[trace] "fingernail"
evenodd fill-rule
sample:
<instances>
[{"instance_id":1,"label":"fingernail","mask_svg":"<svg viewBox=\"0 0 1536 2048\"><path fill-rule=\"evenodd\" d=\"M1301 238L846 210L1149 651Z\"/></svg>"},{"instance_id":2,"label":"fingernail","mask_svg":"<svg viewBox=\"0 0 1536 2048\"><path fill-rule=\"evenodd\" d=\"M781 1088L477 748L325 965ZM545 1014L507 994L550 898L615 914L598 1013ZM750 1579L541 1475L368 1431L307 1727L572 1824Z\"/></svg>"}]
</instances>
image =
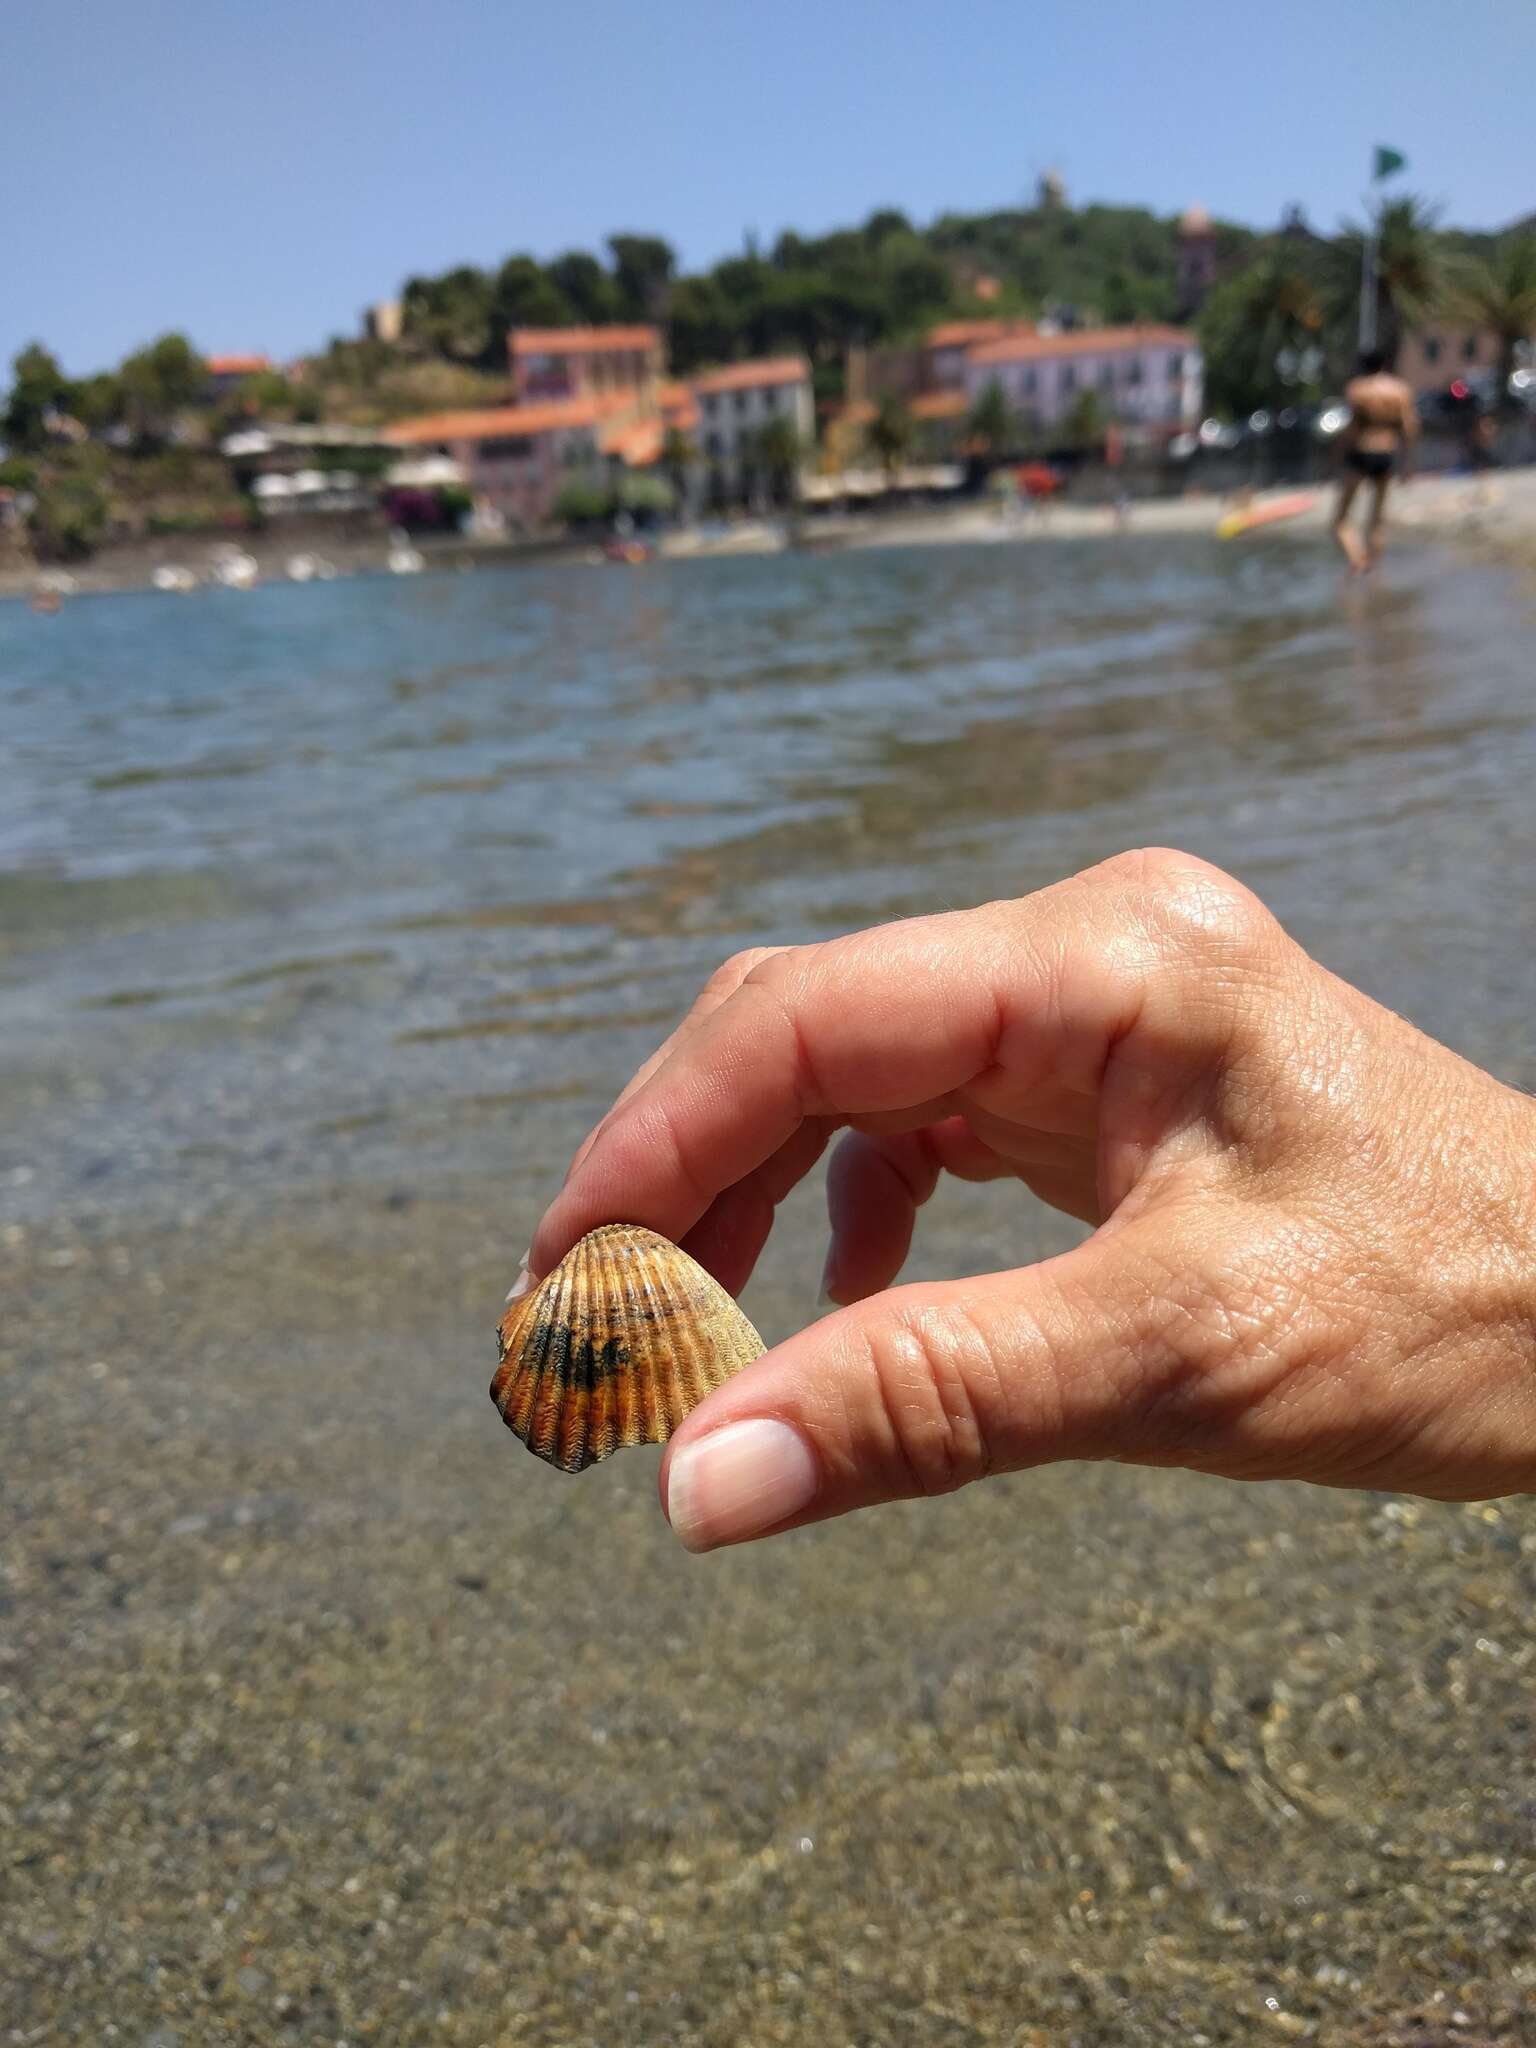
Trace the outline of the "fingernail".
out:
<instances>
[{"instance_id":1,"label":"fingernail","mask_svg":"<svg viewBox=\"0 0 1536 2048\"><path fill-rule=\"evenodd\" d=\"M818 1475L814 1456L797 1429L771 1419L754 1419L725 1426L676 1452L668 1472L667 1509L671 1527L687 1550L699 1552L761 1534L805 1508L816 1493Z\"/></svg>"},{"instance_id":2,"label":"fingernail","mask_svg":"<svg viewBox=\"0 0 1536 2048\"><path fill-rule=\"evenodd\" d=\"M530 1267L531 1248L523 1254L517 1276L505 1299L508 1305L530 1290L532 1279Z\"/></svg>"},{"instance_id":3,"label":"fingernail","mask_svg":"<svg viewBox=\"0 0 1536 2048\"><path fill-rule=\"evenodd\" d=\"M817 1308L826 1308L839 1305L833 1292L834 1276L833 1254L829 1251L824 1266L817 1298Z\"/></svg>"}]
</instances>

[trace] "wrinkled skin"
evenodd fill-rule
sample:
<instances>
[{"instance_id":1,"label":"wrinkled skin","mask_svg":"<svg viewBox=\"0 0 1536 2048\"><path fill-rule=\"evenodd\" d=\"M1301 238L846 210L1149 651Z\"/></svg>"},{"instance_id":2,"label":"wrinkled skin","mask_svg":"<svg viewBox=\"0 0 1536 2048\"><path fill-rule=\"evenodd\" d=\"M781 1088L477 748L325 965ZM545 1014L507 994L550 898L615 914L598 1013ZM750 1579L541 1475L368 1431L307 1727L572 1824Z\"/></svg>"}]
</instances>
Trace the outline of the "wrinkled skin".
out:
<instances>
[{"instance_id":1,"label":"wrinkled skin","mask_svg":"<svg viewBox=\"0 0 1536 2048\"><path fill-rule=\"evenodd\" d=\"M809 1453L813 1497L765 1526L712 1507L689 1538L697 1549L1054 1460L1093 1458L1189 1467L1242 1480L1285 1478L1470 1499L1536 1487L1536 1107L1321 969L1232 878L1188 856L1131 853L1030 897L729 961L584 1145L529 1254L538 1277L594 1224L623 1217L677 1238L733 1291L743 1286L768 1236L775 1208L841 1131L829 1174L829 1295L843 1307L761 1358L697 1409L671 1444L662 1477L724 1425L764 1416L789 1425ZM890 1286L908 1254L916 1212L944 1176L1014 1179L1095 1229L1077 1249L1037 1265L968 1281Z\"/></svg>"}]
</instances>

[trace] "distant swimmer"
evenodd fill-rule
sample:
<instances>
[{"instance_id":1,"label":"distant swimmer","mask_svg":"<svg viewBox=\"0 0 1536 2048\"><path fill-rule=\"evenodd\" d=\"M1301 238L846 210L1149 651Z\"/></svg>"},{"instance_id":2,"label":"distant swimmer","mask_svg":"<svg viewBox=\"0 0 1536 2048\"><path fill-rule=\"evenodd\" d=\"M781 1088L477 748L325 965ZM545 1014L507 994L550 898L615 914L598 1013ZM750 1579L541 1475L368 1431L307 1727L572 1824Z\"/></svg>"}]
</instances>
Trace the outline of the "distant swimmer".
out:
<instances>
[{"instance_id":1,"label":"distant swimmer","mask_svg":"<svg viewBox=\"0 0 1536 2048\"><path fill-rule=\"evenodd\" d=\"M1356 374L1345 389L1351 419L1343 437L1344 466L1334 530L1336 541L1353 571L1360 572L1373 567L1381 554L1386 493L1404 450L1418 434L1418 422L1412 392L1402 379L1386 370L1384 354L1374 349L1360 353ZM1362 484L1370 486L1371 500L1363 538L1349 522L1354 500Z\"/></svg>"}]
</instances>

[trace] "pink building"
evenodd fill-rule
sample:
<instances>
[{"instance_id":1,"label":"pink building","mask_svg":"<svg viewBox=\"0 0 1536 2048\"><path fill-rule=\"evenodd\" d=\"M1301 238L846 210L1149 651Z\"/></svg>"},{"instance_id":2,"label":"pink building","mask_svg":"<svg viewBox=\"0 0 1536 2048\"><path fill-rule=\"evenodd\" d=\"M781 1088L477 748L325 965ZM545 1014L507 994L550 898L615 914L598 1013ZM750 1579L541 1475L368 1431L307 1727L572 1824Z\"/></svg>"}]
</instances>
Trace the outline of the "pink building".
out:
<instances>
[{"instance_id":1,"label":"pink building","mask_svg":"<svg viewBox=\"0 0 1536 2048\"><path fill-rule=\"evenodd\" d=\"M403 450L446 455L459 464L468 486L479 500L497 509L515 528L536 529L547 522L562 484L574 475L599 479L605 474L604 433L610 415L620 409L585 398L424 416L401 422L384 431L385 443Z\"/></svg>"},{"instance_id":2,"label":"pink building","mask_svg":"<svg viewBox=\"0 0 1536 2048\"><path fill-rule=\"evenodd\" d=\"M1481 385L1498 373L1502 347L1493 332L1471 326L1440 322L1403 336L1395 367L1417 396L1448 389L1456 380L1474 380Z\"/></svg>"},{"instance_id":3,"label":"pink building","mask_svg":"<svg viewBox=\"0 0 1536 2048\"><path fill-rule=\"evenodd\" d=\"M1096 394L1105 418L1170 434L1199 419L1202 401L1202 360L1194 332L1169 326L1141 326L1022 334L970 347L964 357L964 390L971 405L993 384L1000 386L1011 408L1032 426L1048 427L1061 421L1087 391Z\"/></svg>"},{"instance_id":4,"label":"pink building","mask_svg":"<svg viewBox=\"0 0 1536 2048\"><path fill-rule=\"evenodd\" d=\"M651 325L543 329L513 328L508 335L509 364L517 403L604 398L623 393L638 406L652 405L663 374L663 353L660 331Z\"/></svg>"}]
</instances>

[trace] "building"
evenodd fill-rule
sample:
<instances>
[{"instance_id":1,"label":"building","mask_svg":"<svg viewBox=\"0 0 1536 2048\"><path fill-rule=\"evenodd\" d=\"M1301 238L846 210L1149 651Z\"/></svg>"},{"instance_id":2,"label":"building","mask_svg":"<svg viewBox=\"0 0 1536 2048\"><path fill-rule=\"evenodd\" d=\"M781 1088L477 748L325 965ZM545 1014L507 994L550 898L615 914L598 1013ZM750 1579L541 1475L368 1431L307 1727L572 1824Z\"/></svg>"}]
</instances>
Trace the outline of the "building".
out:
<instances>
[{"instance_id":1,"label":"building","mask_svg":"<svg viewBox=\"0 0 1536 2048\"><path fill-rule=\"evenodd\" d=\"M920 401L930 395L964 391L966 358L972 347L1035 331L1034 322L1021 318L983 317L948 321L932 328L918 343L850 348L847 355L845 388L847 409L870 408L882 398L899 397L915 411Z\"/></svg>"},{"instance_id":2,"label":"building","mask_svg":"<svg viewBox=\"0 0 1536 2048\"><path fill-rule=\"evenodd\" d=\"M753 442L766 426L784 420L793 428L799 446L808 452L814 436L815 422L810 366L802 356L784 357L736 363L700 373L687 381L698 410L697 442L707 471L710 494L719 500L741 497L754 471Z\"/></svg>"},{"instance_id":3,"label":"building","mask_svg":"<svg viewBox=\"0 0 1536 2048\"><path fill-rule=\"evenodd\" d=\"M1199 418L1202 400L1202 362L1196 338L1190 329L1150 325L1017 335L971 347L964 359L964 390L971 405L993 384L1000 387L1013 410L1032 428L1048 428L1062 421L1087 391L1097 395L1104 417L1170 434Z\"/></svg>"},{"instance_id":4,"label":"building","mask_svg":"<svg viewBox=\"0 0 1536 2048\"><path fill-rule=\"evenodd\" d=\"M401 341L404 330L404 307L401 299L379 301L365 309L362 325L364 339L393 347Z\"/></svg>"},{"instance_id":5,"label":"building","mask_svg":"<svg viewBox=\"0 0 1536 2048\"><path fill-rule=\"evenodd\" d=\"M375 503L379 461L388 448L381 431L345 423L286 422L245 427L222 438L219 450L230 464L238 487L253 496L269 515L352 513L370 509Z\"/></svg>"},{"instance_id":6,"label":"building","mask_svg":"<svg viewBox=\"0 0 1536 2048\"><path fill-rule=\"evenodd\" d=\"M211 355L205 359L205 370L209 395L214 398L221 397L246 379L269 372L273 365L265 353Z\"/></svg>"},{"instance_id":7,"label":"building","mask_svg":"<svg viewBox=\"0 0 1536 2048\"><path fill-rule=\"evenodd\" d=\"M1215 225L1206 207L1196 204L1189 207L1181 218L1178 229L1178 250L1176 262L1176 299L1179 316L1185 320L1197 312L1217 281L1217 253Z\"/></svg>"},{"instance_id":8,"label":"building","mask_svg":"<svg viewBox=\"0 0 1536 2048\"><path fill-rule=\"evenodd\" d=\"M509 362L515 400L521 404L627 397L638 410L654 408L664 371L661 334L653 325L543 329L513 328L508 335Z\"/></svg>"},{"instance_id":9,"label":"building","mask_svg":"<svg viewBox=\"0 0 1536 2048\"><path fill-rule=\"evenodd\" d=\"M607 475L606 439L632 425L621 395L617 406L590 398L569 398L472 411L449 412L402 421L384 430L383 439L391 447L444 456L458 465L477 501L513 526L529 531L544 526L550 519L562 485L575 477L600 483Z\"/></svg>"},{"instance_id":10,"label":"building","mask_svg":"<svg viewBox=\"0 0 1536 2048\"><path fill-rule=\"evenodd\" d=\"M948 392L966 388L966 363L971 352L976 348L1036 333L1035 323L1026 319L978 318L949 321L930 330L922 343L920 390L924 392Z\"/></svg>"},{"instance_id":11,"label":"building","mask_svg":"<svg viewBox=\"0 0 1536 2048\"><path fill-rule=\"evenodd\" d=\"M1394 367L1417 397L1446 390L1457 380L1481 392L1497 383L1502 351L1500 341L1491 331L1443 321L1403 335Z\"/></svg>"}]
</instances>

